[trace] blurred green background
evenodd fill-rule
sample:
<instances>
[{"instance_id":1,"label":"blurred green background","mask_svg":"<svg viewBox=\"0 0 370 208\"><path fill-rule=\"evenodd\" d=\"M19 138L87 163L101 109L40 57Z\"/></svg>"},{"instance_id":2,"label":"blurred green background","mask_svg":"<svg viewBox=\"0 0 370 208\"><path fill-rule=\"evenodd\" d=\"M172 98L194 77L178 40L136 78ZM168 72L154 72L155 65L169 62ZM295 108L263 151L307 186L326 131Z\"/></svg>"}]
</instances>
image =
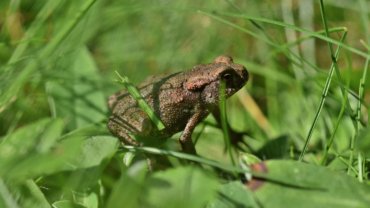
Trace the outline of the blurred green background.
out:
<instances>
[{"instance_id":1,"label":"blurred green background","mask_svg":"<svg viewBox=\"0 0 370 208\"><path fill-rule=\"evenodd\" d=\"M346 173L367 183L370 153L369 121L370 88L368 70L368 62L370 58L370 2L366 0L324 0L325 14L320 5L320 1L306 0L255 1L251 0L198 1L142 0L79 0L75 1L55 0L13 0L0 2L0 147L1 175L0 191L17 181L11 193L17 193L33 205L32 196L21 194L22 186L37 188L37 200L46 200L51 204L64 200L60 208L70 203L88 207L101 206L115 206L121 197L114 194L115 184L124 181L130 172L122 163L123 152L117 151L116 139L109 136L104 124L109 114L106 102L109 95L123 88L116 81L115 70L129 77L133 83L138 83L150 75L175 72L189 69L196 64L212 62L215 57L222 54L233 56L235 62L245 65L251 76L245 88L228 100L228 119L233 129L249 133L244 138L248 145L246 151L264 159L298 159L309 133L313 133L304 159L308 163L327 166L331 169ZM199 137L197 149L202 157L213 159L228 166L231 160L224 151L222 131L213 127L214 119L210 117L197 128L194 137ZM339 48L336 72L329 74L333 60L329 43L335 52ZM179 135L175 135L169 142L168 149L179 150L176 141ZM329 87L322 110L318 115L319 106L325 87ZM328 23L329 39L326 35L323 20ZM85 194L87 189L95 194L96 200ZM96 205L89 205L76 199L89 200ZM74 190L81 190L83 196L76 197ZM218 178L207 182L213 188ZM133 190L128 201L137 199ZM26 205L15 197L14 204ZM24 185L25 179L32 179L32 184ZM9 198L2 195L5 202L9 206ZM315 116L319 117L311 132ZM143 177L140 172L133 180ZM163 178L172 178L171 172ZM326 80L332 76L330 86ZM142 190L131 184L134 190ZM14 172L23 173L10 176ZM183 168L178 162L176 167Z\"/></svg>"}]
</instances>

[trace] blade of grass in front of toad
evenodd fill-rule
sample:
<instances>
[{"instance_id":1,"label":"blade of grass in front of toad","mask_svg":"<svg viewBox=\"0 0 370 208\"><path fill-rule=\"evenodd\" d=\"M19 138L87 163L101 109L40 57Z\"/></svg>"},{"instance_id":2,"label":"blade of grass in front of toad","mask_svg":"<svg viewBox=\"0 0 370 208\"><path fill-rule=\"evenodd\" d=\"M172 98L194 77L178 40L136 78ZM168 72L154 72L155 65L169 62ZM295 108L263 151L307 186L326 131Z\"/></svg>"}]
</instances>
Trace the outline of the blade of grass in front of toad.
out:
<instances>
[{"instance_id":1,"label":"blade of grass in front of toad","mask_svg":"<svg viewBox=\"0 0 370 208\"><path fill-rule=\"evenodd\" d=\"M142 96L136 87L129 81L128 77L121 75L116 71L115 72L116 74L119 78L118 82L124 85L124 86L127 90L133 97L138 103L139 107L148 115L151 120L156 126L158 130L163 130L165 127L161 120L159 119L155 113L148 104L147 104Z\"/></svg>"},{"instance_id":2,"label":"blade of grass in front of toad","mask_svg":"<svg viewBox=\"0 0 370 208\"><path fill-rule=\"evenodd\" d=\"M139 151L151 154L162 155L164 155L182 159L195 162L212 167L218 168L222 170L228 171L234 173L253 173L254 175L254 172L248 169L244 169L234 165L230 165L222 164L218 162L211 159L205 158L198 156L185 153L168 150L165 150L152 147L140 147L125 145L121 146L126 150L133 152Z\"/></svg>"},{"instance_id":3,"label":"blade of grass in front of toad","mask_svg":"<svg viewBox=\"0 0 370 208\"><path fill-rule=\"evenodd\" d=\"M219 106L220 114L220 120L224 138L225 144L225 148L227 152L233 165L235 165L235 161L233 156L231 147L230 136L228 133L228 127L226 109L226 83L223 81L222 80L219 91L220 97L220 102Z\"/></svg>"}]
</instances>

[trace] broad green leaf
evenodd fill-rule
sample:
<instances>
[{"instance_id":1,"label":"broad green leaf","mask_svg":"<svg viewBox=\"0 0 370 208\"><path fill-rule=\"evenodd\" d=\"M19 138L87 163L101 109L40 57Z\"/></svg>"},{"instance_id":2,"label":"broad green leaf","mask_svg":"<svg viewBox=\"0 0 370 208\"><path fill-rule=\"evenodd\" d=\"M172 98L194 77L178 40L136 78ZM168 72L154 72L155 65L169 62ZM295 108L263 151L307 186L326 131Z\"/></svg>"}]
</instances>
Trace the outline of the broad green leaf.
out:
<instances>
[{"instance_id":1,"label":"broad green leaf","mask_svg":"<svg viewBox=\"0 0 370 208\"><path fill-rule=\"evenodd\" d=\"M63 80L50 81L47 85L48 91L54 101L54 106L53 107L55 116L69 119L68 128L70 129L74 129L78 127L83 127L89 124L99 122L102 120L106 119L106 113L107 109L106 100L101 89L102 86L100 80L100 76L96 65L89 51L86 48L82 47L65 57L60 61L63 68L66 68Z\"/></svg>"},{"instance_id":2,"label":"broad green leaf","mask_svg":"<svg viewBox=\"0 0 370 208\"><path fill-rule=\"evenodd\" d=\"M220 190L218 196L216 200L210 202L207 206L207 208L221 208L238 207L242 207L255 208L259 207L257 203L253 197L254 197L253 193L244 185L239 181L235 181L237 182L233 182L223 185Z\"/></svg>"},{"instance_id":3,"label":"broad green leaf","mask_svg":"<svg viewBox=\"0 0 370 208\"><path fill-rule=\"evenodd\" d=\"M68 187L78 192L84 193L86 190L90 190L91 188L96 186L101 177L106 165L109 161L116 151L117 147L117 139L113 137L103 136L91 136L80 143L79 154L72 158L67 161L69 165L63 169L66 171L71 171L67 174L59 174L57 177L65 180L58 180L59 184L57 185ZM50 180L53 180L53 177L47 179L46 183L50 183Z\"/></svg>"},{"instance_id":4,"label":"broad green leaf","mask_svg":"<svg viewBox=\"0 0 370 208\"><path fill-rule=\"evenodd\" d=\"M82 193L78 192L79 193L75 192L74 195L74 200L80 204L86 207L91 208L98 208L98 194L94 192L86 192Z\"/></svg>"},{"instance_id":5,"label":"broad green leaf","mask_svg":"<svg viewBox=\"0 0 370 208\"><path fill-rule=\"evenodd\" d=\"M288 142L288 137L286 136L281 136L279 137L269 141L261 148L257 151L256 155L264 160L273 159L279 159L286 158L288 154L288 147L289 149Z\"/></svg>"},{"instance_id":6,"label":"broad green leaf","mask_svg":"<svg viewBox=\"0 0 370 208\"><path fill-rule=\"evenodd\" d=\"M101 131L90 131L90 127L88 128L82 128L63 137L62 141L79 140L80 142L78 146L78 154L76 154L72 157L68 158L65 162L66 165L60 170L63 171L49 177L43 177L42 183L45 187L51 184L54 186L60 186L75 190L76 192L83 193L87 190L91 190L92 187L96 187L106 166L110 159L115 154L117 147L117 138L106 136L90 136L95 133L97 134ZM96 128L100 128L97 125Z\"/></svg>"},{"instance_id":7,"label":"broad green leaf","mask_svg":"<svg viewBox=\"0 0 370 208\"><path fill-rule=\"evenodd\" d=\"M109 199L106 207L110 208L123 207L128 207L132 208L139 207L139 198L145 193L144 189L146 185L144 185L146 170L146 165L143 161L135 164L125 171L123 171L121 177L117 183L114 187Z\"/></svg>"},{"instance_id":8,"label":"broad green leaf","mask_svg":"<svg viewBox=\"0 0 370 208\"><path fill-rule=\"evenodd\" d=\"M78 116L76 117L77 127L81 127L94 122L98 122L106 118L106 114L107 108L106 100L101 89L102 86L99 83L99 79L100 77L98 69L95 63L93 58L87 48L81 48L78 52L73 66L73 70L77 79L75 80L73 88L74 88L75 95L75 112Z\"/></svg>"},{"instance_id":9,"label":"broad green leaf","mask_svg":"<svg viewBox=\"0 0 370 208\"><path fill-rule=\"evenodd\" d=\"M80 148L81 138L74 138L58 141L59 138L64 125L62 121L58 119L43 119L32 124L21 128L1 139L4 141L0 144L0 176L5 178L18 181L43 175L48 174L62 170L69 166L68 161L76 157Z\"/></svg>"},{"instance_id":10,"label":"broad green leaf","mask_svg":"<svg viewBox=\"0 0 370 208\"><path fill-rule=\"evenodd\" d=\"M68 200L63 200L55 202L52 205L53 208L86 208L85 206L78 204Z\"/></svg>"},{"instance_id":11,"label":"broad green leaf","mask_svg":"<svg viewBox=\"0 0 370 208\"><path fill-rule=\"evenodd\" d=\"M263 169L269 179L268 180L252 181L255 184L253 189L257 200L262 207L281 207L288 208L305 207L346 208L350 207L365 208L369 206L370 202L370 186L360 183L353 178L343 173L332 171L324 167L292 161L268 161L259 165L260 169Z\"/></svg>"},{"instance_id":12,"label":"broad green leaf","mask_svg":"<svg viewBox=\"0 0 370 208\"><path fill-rule=\"evenodd\" d=\"M219 186L219 184L215 177L209 172L203 171L197 168L192 167L181 167L160 172L153 174L147 181L145 185L148 188L145 193L141 195L141 200L143 203L143 207L159 207L163 208L182 207L186 208L191 207L204 207L209 200L216 196L216 192Z\"/></svg>"},{"instance_id":13,"label":"broad green leaf","mask_svg":"<svg viewBox=\"0 0 370 208\"><path fill-rule=\"evenodd\" d=\"M25 182L15 184L11 182L7 183L0 179L0 207L16 207L39 208L46 208L50 207L50 206L46 198L34 181L30 180L24 181Z\"/></svg>"},{"instance_id":14,"label":"broad green leaf","mask_svg":"<svg viewBox=\"0 0 370 208\"><path fill-rule=\"evenodd\" d=\"M64 125L62 121L58 119L52 119L47 118L37 121L36 121L29 125L18 129L14 132L1 138L0 151L0 158L5 159L14 157L18 157L30 151L45 152L49 150L59 137L62 131Z\"/></svg>"},{"instance_id":15,"label":"broad green leaf","mask_svg":"<svg viewBox=\"0 0 370 208\"><path fill-rule=\"evenodd\" d=\"M88 168L96 166L98 166L104 159L112 157L116 151L116 150L118 146L118 142L117 138L109 136L92 136L82 142L82 148L80 153L78 157L74 158L74 160L70 162L75 166L79 168Z\"/></svg>"}]
</instances>

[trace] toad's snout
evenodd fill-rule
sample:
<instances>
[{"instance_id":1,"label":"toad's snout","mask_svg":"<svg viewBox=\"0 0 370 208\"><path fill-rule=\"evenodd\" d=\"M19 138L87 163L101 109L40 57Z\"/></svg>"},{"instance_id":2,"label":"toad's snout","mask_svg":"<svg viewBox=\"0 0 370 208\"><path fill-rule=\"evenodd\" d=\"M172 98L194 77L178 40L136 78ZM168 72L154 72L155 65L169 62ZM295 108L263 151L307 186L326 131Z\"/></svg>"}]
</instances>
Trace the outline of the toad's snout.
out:
<instances>
[{"instance_id":1,"label":"toad's snout","mask_svg":"<svg viewBox=\"0 0 370 208\"><path fill-rule=\"evenodd\" d=\"M243 67L243 70L241 70L241 75L243 81L244 79L245 84L247 82L249 78L249 74L247 70L245 70L247 69Z\"/></svg>"}]
</instances>

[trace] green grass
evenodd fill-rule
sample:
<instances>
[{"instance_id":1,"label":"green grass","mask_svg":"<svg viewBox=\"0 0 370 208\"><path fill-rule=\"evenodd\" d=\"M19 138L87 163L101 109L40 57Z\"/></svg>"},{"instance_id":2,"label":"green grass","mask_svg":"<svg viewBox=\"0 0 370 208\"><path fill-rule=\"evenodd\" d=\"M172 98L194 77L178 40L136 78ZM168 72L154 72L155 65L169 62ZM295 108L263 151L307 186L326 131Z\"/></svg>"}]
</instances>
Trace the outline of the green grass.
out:
<instances>
[{"instance_id":1,"label":"green grass","mask_svg":"<svg viewBox=\"0 0 370 208\"><path fill-rule=\"evenodd\" d=\"M230 207L368 207L370 200L369 164L370 160L369 106L370 102L369 65L370 57L369 2L365 0L348 1L344 0L308 1L276 1L117 1L90 0L82 1L0 1L0 207ZM236 63L245 65L251 76L246 86L220 106L222 122L219 128L211 115L197 127L193 135L199 156L181 153L177 140L181 134L176 134L160 147L144 147L120 146L117 139L106 130L108 116L107 97L125 86L116 83L117 77L115 70L133 83L138 83L148 76L185 70L197 64L210 62L221 53L231 55ZM232 149L224 138L229 126L238 131L246 133L244 151ZM163 171L148 172L144 155L164 156L172 166ZM241 179L252 177L253 181L245 185Z\"/></svg>"}]
</instances>

